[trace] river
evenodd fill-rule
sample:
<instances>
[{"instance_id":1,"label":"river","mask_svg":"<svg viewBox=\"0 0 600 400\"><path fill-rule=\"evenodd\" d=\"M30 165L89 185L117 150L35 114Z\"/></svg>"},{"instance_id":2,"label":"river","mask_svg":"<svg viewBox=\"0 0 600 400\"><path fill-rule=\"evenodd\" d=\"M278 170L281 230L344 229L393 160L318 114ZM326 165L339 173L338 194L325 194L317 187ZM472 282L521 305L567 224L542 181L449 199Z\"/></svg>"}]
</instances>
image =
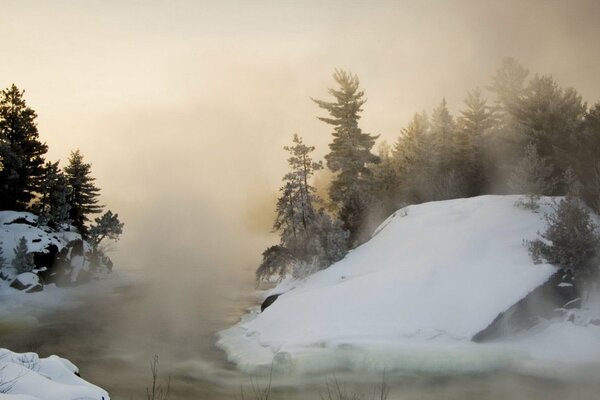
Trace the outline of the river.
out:
<instances>
[{"instance_id":1,"label":"river","mask_svg":"<svg viewBox=\"0 0 600 400\"><path fill-rule=\"evenodd\" d=\"M113 289L104 295L82 296L77 307L55 309L37 314L37 323L12 324L4 320L0 332L1 345L16 351L36 351L43 356L58 354L71 360L79 367L82 377L106 389L113 399L145 399L151 377L149 364L155 354L159 356L159 382L165 383L170 378L170 399L255 399L254 389L268 387L269 377L252 377L237 371L222 351L215 346L217 332L234 324L249 307L256 305L259 300L250 284L242 291L221 291L222 295L215 297L213 291L206 292L198 291L195 297L186 296L185 302L174 291L182 284L164 282L158 285L141 284ZM385 380L390 391L388 399L459 399L464 400L499 399L596 399L600 384L533 377L505 371L472 374L386 373ZM361 395L365 399L380 398L378 389L383 376L337 371L325 376L273 376L271 399L328 399L326 386L335 387L339 384L342 392Z\"/></svg>"}]
</instances>

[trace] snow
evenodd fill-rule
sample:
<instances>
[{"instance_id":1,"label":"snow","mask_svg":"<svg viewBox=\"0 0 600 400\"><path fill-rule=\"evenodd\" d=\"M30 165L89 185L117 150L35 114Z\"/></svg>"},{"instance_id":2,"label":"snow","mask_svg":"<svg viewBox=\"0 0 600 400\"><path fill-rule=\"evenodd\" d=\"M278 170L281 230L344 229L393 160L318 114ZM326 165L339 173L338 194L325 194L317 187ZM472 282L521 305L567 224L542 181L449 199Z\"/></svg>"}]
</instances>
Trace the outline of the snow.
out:
<instances>
[{"instance_id":1,"label":"snow","mask_svg":"<svg viewBox=\"0 0 600 400\"><path fill-rule=\"evenodd\" d=\"M55 232L44 226L36 227L37 216L31 213L26 212L6 211L0 211L0 241L4 252L4 256L9 264L14 256L13 250L17 245L20 238L24 236L27 240L28 252L43 252L49 244L54 244L60 250L70 241L82 238L78 233L70 231L63 231ZM14 222L25 219L28 223L24 223Z\"/></svg>"},{"instance_id":2,"label":"snow","mask_svg":"<svg viewBox=\"0 0 600 400\"><path fill-rule=\"evenodd\" d=\"M27 273L22 273L16 276L16 279L23 284L23 285L28 287L33 286L39 284L39 278L36 273L29 272L25 272Z\"/></svg>"},{"instance_id":3,"label":"snow","mask_svg":"<svg viewBox=\"0 0 600 400\"><path fill-rule=\"evenodd\" d=\"M271 367L306 372L335 368L368 369L372 368L431 370L449 368L475 370L518 364L515 360L534 358L564 359L570 348L593 345L600 350L600 329L578 327L568 322L550 325L536 337L532 336L509 344L480 345L470 342L471 337L488 326L495 318L544 282L556 271L555 267L545 264L534 265L522 241L534 239L545 226L544 213L551 212L552 198L543 198L538 213L514 206L519 196L482 196L474 198L425 203L401 210L384 222L371 240L351 252L342 261L299 282L286 281L267 294L286 292L262 313L254 311L233 327L220 333L219 345L242 370L255 371ZM555 353L543 351L572 331L575 339L557 347ZM587 355L596 362L600 361L600 354L593 352ZM577 355L571 361L580 362Z\"/></svg>"},{"instance_id":4,"label":"snow","mask_svg":"<svg viewBox=\"0 0 600 400\"><path fill-rule=\"evenodd\" d=\"M101 400L109 400L108 393L102 389L89 383L74 374L78 369L67 360L54 355L42 359L35 353L15 353L6 349L0 349L0 390L5 393L0 395L0 399L13 400L90 400L94 399Z\"/></svg>"}]
</instances>

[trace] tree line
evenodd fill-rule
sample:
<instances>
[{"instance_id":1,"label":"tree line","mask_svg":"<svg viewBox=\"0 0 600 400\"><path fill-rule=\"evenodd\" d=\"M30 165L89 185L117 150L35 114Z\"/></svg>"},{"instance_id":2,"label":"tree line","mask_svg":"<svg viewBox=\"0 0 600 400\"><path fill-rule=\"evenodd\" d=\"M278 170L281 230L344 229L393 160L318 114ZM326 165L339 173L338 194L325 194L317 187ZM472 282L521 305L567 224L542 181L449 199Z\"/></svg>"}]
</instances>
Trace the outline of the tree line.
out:
<instances>
[{"instance_id":1,"label":"tree line","mask_svg":"<svg viewBox=\"0 0 600 400\"><path fill-rule=\"evenodd\" d=\"M280 244L267 248L256 274L259 280L275 275L282 276L294 270L303 271L302 275L324 268L343 257L348 250L368 240L374 229L389 215L404 205L489 194L524 194L523 206L534 210L541 195L565 195L577 186L577 198L582 207L600 212L600 102L589 108L574 88L562 88L551 76L535 74L531 77L529 71L513 58L505 58L484 90L478 88L468 91L458 115L452 115L444 98L430 113L424 111L416 113L393 144L381 143L376 155L373 149L378 136L363 132L358 125L366 100L357 75L338 69L333 75L337 87L328 90L333 101L311 99L329 115L317 117L332 128L332 139L324 164L334 175L327 189L329 197L327 203L316 196L311 177L325 166L309 157L315 147L305 145L299 135L294 135L292 146L288 147L290 171L285 176L277 203L274 230L280 234Z\"/></svg>"},{"instance_id":2,"label":"tree line","mask_svg":"<svg viewBox=\"0 0 600 400\"><path fill-rule=\"evenodd\" d=\"M85 161L79 150L72 151L65 167L61 168L58 161L54 162L44 159L49 147L40 140L36 121L37 113L27 105L24 96L25 92L14 85L0 91L0 210L28 211L38 215L37 224L57 229L67 229L72 226L96 248L100 241L107 237L115 239L122 233L123 224L118 220L118 215L108 211L91 222L91 216L102 212L104 208L99 202L100 189L96 186L91 171L91 165ZM27 259L26 244L22 241L16 250L15 258L19 264L17 270L28 269L32 262L20 262Z\"/></svg>"}]
</instances>

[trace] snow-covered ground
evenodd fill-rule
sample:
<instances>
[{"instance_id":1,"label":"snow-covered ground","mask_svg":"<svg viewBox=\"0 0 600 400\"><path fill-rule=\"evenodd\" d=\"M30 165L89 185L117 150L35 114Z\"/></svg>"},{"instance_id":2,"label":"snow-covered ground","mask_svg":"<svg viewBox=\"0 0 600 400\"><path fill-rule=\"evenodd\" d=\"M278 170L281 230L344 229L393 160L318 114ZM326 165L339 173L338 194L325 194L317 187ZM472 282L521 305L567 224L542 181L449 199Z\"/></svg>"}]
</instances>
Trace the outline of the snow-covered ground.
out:
<instances>
[{"instance_id":1,"label":"snow-covered ground","mask_svg":"<svg viewBox=\"0 0 600 400\"><path fill-rule=\"evenodd\" d=\"M594 363L596 374L600 365L600 327L563 321L548 321L523 336L501 342L477 344L470 341L473 335L487 327L495 318L549 278L557 270L552 265L533 263L523 241L534 239L545 226L544 213L551 211L552 199L544 197L539 211L533 212L514 206L519 196L483 196L475 198L426 203L401 210L384 222L371 240L350 253L341 261L301 282L285 281L268 293L285 293L261 314L255 309L235 326L220 333L219 345L242 370L257 371L272 368L300 372L316 372L329 369L459 371L477 371L499 368L527 368L543 373L556 373L558 363ZM592 307L587 313L595 313L598 307Z\"/></svg>"},{"instance_id":2,"label":"snow-covered ground","mask_svg":"<svg viewBox=\"0 0 600 400\"><path fill-rule=\"evenodd\" d=\"M54 355L46 358L41 358L35 353L15 353L5 349L0 349L0 399L15 400L109 400L109 396L106 391L85 381L76 375L77 367L67 360Z\"/></svg>"}]
</instances>

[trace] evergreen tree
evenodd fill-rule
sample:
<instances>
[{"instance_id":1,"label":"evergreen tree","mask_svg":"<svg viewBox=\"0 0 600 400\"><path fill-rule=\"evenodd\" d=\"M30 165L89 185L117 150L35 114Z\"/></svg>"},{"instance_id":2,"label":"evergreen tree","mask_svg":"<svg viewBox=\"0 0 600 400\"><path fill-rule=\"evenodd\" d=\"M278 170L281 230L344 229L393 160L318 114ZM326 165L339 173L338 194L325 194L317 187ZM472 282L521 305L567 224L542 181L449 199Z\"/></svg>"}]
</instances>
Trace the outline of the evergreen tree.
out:
<instances>
[{"instance_id":1,"label":"evergreen tree","mask_svg":"<svg viewBox=\"0 0 600 400\"><path fill-rule=\"evenodd\" d=\"M278 277L278 279L282 280L291 268L296 260L294 256L285 247L278 245L267 247L267 249L262 254L263 259L255 273L257 281L265 281L274 276Z\"/></svg>"},{"instance_id":2,"label":"evergreen tree","mask_svg":"<svg viewBox=\"0 0 600 400\"><path fill-rule=\"evenodd\" d=\"M372 172L372 185L373 189L372 194L378 205L371 212L373 220L378 224L393 212L399 208L402 202L401 197L401 173L397 159L392 155L391 148L385 141L379 146L378 155L381 160L379 164L374 164L371 166Z\"/></svg>"},{"instance_id":3,"label":"evergreen tree","mask_svg":"<svg viewBox=\"0 0 600 400\"><path fill-rule=\"evenodd\" d=\"M70 206L68 202L69 186L66 177L59 167L59 163L47 162L44 166L44 172L41 180L40 191L40 196L36 205L36 210L39 214L38 224L46 224L56 227L69 222L69 214Z\"/></svg>"},{"instance_id":4,"label":"evergreen tree","mask_svg":"<svg viewBox=\"0 0 600 400\"><path fill-rule=\"evenodd\" d=\"M106 238L117 241L122 233L124 224L118 219L118 214L114 214L109 210L100 217L95 219L95 223L89 230L89 235L90 241L95 249L100 243L100 242Z\"/></svg>"},{"instance_id":5,"label":"evergreen tree","mask_svg":"<svg viewBox=\"0 0 600 400\"><path fill-rule=\"evenodd\" d=\"M70 154L69 164L65 167L64 172L67 179L69 191L68 200L69 208L69 218L82 235L87 235L87 228L85 224L89 219L88 214L96 214L102 211L103 206L98 204L98 199L100 190L94 184L95 179L91 175L91 165L84 162L83 157L78 149Z\"/></svg>"},{"instance_id":6,"label":"evergreen tree","mask_svg":"<svg viewBox=\"0 0 600 400\"><path fill-rule=\"evenodd\" d=\"M485 135L493 125L493 115L486 103L486 100L481 97L481 91L477 89L471 92L468 92L465 101L466 108L460 111L461 115L458 120L454 146L454 159L455 167L461 175L461 179L465 184L464 196L475 196L483 193L486 178L484 168L485 161L484 156L485 147L484 146Z\"/></svg>"},{"instance_id":7,"label":"evergreen tree","mask_svg":"<svg viewBox=\"0 0 600 400\"><path fill-rule=\"evenodd\" d=\"M291 170L284 176L284 184L281 188L276 207L276 217L273 228L280 234L280 244L270 247L263 252L263 260L256 272L257 279L262 280L272 276L283 277L286 273L291 272L296 276L305 275L328 266L345 255L347 250L346 243L348 235L341 227L340 221L334 221L321 209L317 211L314 207L322 203L310 182L315 172L322 168L322 163L313 161L310 155L314 150L314 146L306 146L298 135L293 136L293 146L284 147L290 154L288 161Z\"/></svg>"},{"instance_id":8,"label":"evergreen tree","mask_svg":"<svg viewBox=\"0 0 600 400\"><path fill-rule=\"evenodd\" d=\"M8 209L23 210L27 208L39 187L44 161L43 157L47 150L47 146L39 141L39 136L35 120L37 116L34 110L28 107L23 97L24 91L20 90L13 84L10 88L5 89L0 92L0 157L2 161L2 169L0 169L0 209Z\"/></svg>"},{"instance_id":9,"label":"evergreen tree","mask_svg":"<svg viewBox=\"0 0 600 400\"><path fill-rule=\"evenodd\" d=\"M14 250L14 258L11 263L15 270L17 274L19 274L27 272L31 272L35 266L33 262L33 254L29 253L28 250L27 241L25 237L21 237L18 244Z\"/></svg>"},{"instance_id":10,"label":"evergreen tree","mask_svg":"<svg viewBox=\"0 0 600 400\"><path fill-rule=\"evenodd\" d=\"M365 100L363 91L359 90L359 81L357 76L341 70L336 70L333 77L340 88L329 90L335 101L331 102L312 99L315 103L329 113L331 117L317 117L322 121L334 127L333 140L330 144L330 153L325 156L328 168L337 174L330 187L330 197L337 208L345 229L349 231L351 244L356 244L365 239L369 232L367 217L368 208L370 201L370 187L371 171L368 167L370 163L379 163L379 158L370 152L377 137L363 132L358 126L358 122Z\"/></svg>"},{"instance_id":11,"label":"evergreen tree","mask_svg":"<svg viewBox=\"0 0 600 400\"><path fill-rule=\"evenodd\" d=\"M582 185L582 191L581 196L587 205L597 212L600 212L600 103L598 103L587 112L585 116L583 129L579 130L573 138L573 150L567 155L569 159L569 164L573 169Z\"/></svg>"},{"instance_id":12,"label":"evergreen tree","mask_svg":"<svg viewBox=\"0 0 600 400\"><path fill-rule=\"evenodd\" d=\"M527 195L527 201L520 202L521 205L533 210L538 208L538 202L541 195L551 193L555 185L555 182L552 177L552 167L548 163L545 158L539 156L534 145L531 144L526 147L525 155L521 161L515 166L511 175L510 184L511 188L518 193Z\"/></svg>"},{"instance_id":13,"label":"evergreen tree","mask_svg":"<svg viewBox=\"0 0 600 400\"><path fill-rule=\"evenodd\" d=\"M464 185L460 175L456 170L454 163L454 157L455 153L454 149L456 129L454 119L448 110L445 97L432 114L430 134L435 154L435 160L432 178L428 184L432 186L432 198L429 200L442 200L452 198L461 197Z\"/></svg>"},{"instance_id":14,"label":"evergreen tree","mask_svg":"<svg viewBox=\"0 0 600 400\"><path fill-rule=\"evenodd\" d=\"M545 261L558 266L572 273L574 277L585 282L590 278L595 278L599 271L600 247L600 237L597 225L593 222L589 213L578 198L569 193L565 198L561 200L553 214L546 216L549 228L540 236L543 238L529 242L529 251L533 258L537 262Z\"/></svg>"},{"instance_id":15,"label":"evergreen tree","mask_svg":"<svg viewBox=\"0 0 600 400\"><path fill-rule=\"evenodd\" d=\"M566 189L566 185L562 178L569 167L569 159L567 155L573 153L573 140L582 128L586 111L586 105L582 101L581 96L573 89L562 90L550 76L536 76L530 82L524 93L509 109L516 121L518 132L521 138L521 143L532 143L541 157L547 158L552 168L552 176L559 184L552 194L563 194Z\"/></svg>"},{"instance_id":16,"label":"evergreen tree","mask_svg":"<svg viewBox=\"0 0 600 400\"><path fill-rule=\"evenodd\" d=\"M496 108L501 111L506 109L517 101L523 94L527 77L529 74L529 70L522 66L518 61L511 57L503 59L501 67L497 70L495 75L492 78L492 83L486 88L496 94Z\"/></svg>"},{"instance_id":17,"label":"evergreen tree","mask_svg":"<svg viewBox=\"0 0 600 400\"><path fill-rule=\"evenodd\" d=\"M400 172L400 179L402 183L401 190L402 190L401 201L407 203L418 203L431 200L433 198L431 182L435 173L434 168L435 155L434 155L432 138L429 132L429 121L425 112L415 115L407 127L402 129L401 135L395 143L392 155L398 164L398 168Z\"/></svg>"},{"instance_id":18,"label":"evergreen tree","mask_svg":"<svg viewBox=\"0 0 600 400\"><path fill-rule=\"evenodd\" d=\"M451 167L453 155L453 149L455 129L455 125L454 120L449 111L447 105L445 98L443 98L439 106L435 108L432 114L431 125L431 133L436 151L438 156L437 159L438 165L441 170L446 170Z\"/></svg>"},{"instance_id":19,"label":"evergreen tree","mask_svg":"<svg viewBox=\"0 0 600 400\"><path fill-rule=\"evenodd\" d=\"M284 177L284 184L280 190L281 195L277 202L276 217L274 229L280 233L281 244L291 252L298 260L306 260L310 255L315 253L311 241L311 227L315 219L315 212L314 205L317 201L314 188L308 183L316 171L322 168L322 164L312 161L310 154L315 147L304 145L301 138L295 134L293 138L294 145L283 148L291 154L288 160L290 171Z\"/></svg>"}]
</instances>

